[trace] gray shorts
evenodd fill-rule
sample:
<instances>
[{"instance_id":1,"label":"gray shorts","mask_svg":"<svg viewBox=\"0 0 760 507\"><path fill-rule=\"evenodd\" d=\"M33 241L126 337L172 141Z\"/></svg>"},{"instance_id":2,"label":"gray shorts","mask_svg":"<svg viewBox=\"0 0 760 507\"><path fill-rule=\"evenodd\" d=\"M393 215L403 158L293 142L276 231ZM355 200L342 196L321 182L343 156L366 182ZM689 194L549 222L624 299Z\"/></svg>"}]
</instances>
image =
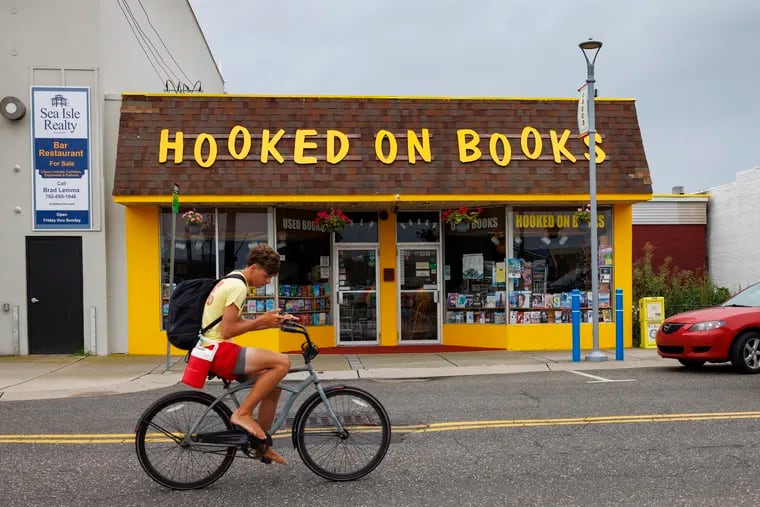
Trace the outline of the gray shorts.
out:
<instances>
[{"instance_id":1,"label":"gray shorts","mask_svg":"<svg viewBox=\"0 0 760 507\"><path fill-rule=\"evenodd\" d=\"M239 376L245 376L245 366L248 347L241 347L232 373Z\"/></svg>"}]
</instances>

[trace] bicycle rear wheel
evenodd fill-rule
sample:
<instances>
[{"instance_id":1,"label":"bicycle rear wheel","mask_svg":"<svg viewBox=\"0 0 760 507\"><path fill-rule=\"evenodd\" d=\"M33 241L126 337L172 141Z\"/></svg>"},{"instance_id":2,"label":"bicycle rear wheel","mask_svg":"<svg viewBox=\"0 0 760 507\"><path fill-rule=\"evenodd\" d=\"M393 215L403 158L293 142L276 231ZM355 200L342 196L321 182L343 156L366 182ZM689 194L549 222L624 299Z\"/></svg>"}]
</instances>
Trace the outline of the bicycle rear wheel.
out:
<instances>
[{"instance_id":1,"label":"bicycle rear wheel","mask_svg":"<svg viewBox=\"0 0 760 507\"><path fill-rule=\"evenodd\" d=\"M143 413L136 427L135 447L140 464L147 474L155 481L168 488L180 490L198 489L208 486L220 478L227 470L233 462L237 448L233 446L229 447L203 445L185 441L185 437L193 425L216 399L210 395L200 391L184 391L170 394L156 401ZM197 428L197 433L217 432L233 429L230 420L231 412L227 405L220 403L207 413Z\"/></svg>"},{"instance_id":2,"label":"bicycle rear wheel","mask_svg":"<svg viewBox=\"0 0 760 507\"><path fill-rule=\"evenodd\" d=\"M301 458L310 470L322 477L334 481L349 481L363 477L377 467L384 457L390 445L391 433L390 419L381 403L368 392L352 387L333 387L325 391L331 408L345 430L341 434L333 423L326 405L318 393L314 393L300 408L293 423L293 433L294 443Z\"/></svg>"}]
</instances>

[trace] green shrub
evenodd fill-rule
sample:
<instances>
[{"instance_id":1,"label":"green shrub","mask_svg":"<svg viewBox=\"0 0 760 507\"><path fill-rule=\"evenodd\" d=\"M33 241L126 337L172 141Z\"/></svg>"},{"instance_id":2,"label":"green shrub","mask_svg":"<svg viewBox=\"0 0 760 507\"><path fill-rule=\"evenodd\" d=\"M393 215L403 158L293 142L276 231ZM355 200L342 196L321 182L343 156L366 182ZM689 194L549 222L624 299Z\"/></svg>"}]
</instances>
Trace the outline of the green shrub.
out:
<instances>
[{"instance_id":1,"label":"green shrub","mask_svg":"<svg viewBox=\"0 0 760 507\"><path fill-rule=\"evenodd\" d=\"M633 329L633 345L637 347L640 343L640 325L638 315L638 301L645 297L663 297L665 302L665 317L691 310L718 305L732 296L726 288L715 286L707 273L703 270L681 270L676 266L672 266L672 257L666 257L661 266L656 270L652 266L654 247L651 243L646 243L644 247L644 256L633 263L633 294L632 301L634 306Z\"/></svg>"}]
</instances>

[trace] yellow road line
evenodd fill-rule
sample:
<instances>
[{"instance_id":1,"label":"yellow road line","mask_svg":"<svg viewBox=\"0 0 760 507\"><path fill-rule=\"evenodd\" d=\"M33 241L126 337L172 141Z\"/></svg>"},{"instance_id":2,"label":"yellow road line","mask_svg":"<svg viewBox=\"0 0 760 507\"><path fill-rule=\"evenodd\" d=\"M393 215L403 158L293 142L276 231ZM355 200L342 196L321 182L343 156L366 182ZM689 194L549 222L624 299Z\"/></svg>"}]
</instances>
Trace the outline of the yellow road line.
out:
<instances>
[{"instance_id":1,"label":"yellow road line","mask_svg":"<svg viewBox=\"0 0 760 507\"><path fill-rule=\"evenodd\" d=\"M402 433L419 433L496 428L607 424L619 424L721 420L760 419L760 411L748 411L746 412L724 412L669 414L630 415L543 419L525 419L474 421L464 421L403 425L393 425L392 431ZM0 434L0 444L93 444L116 443L134 443L134 433L98 434L59 434ZM147 436L150 441L170 440L162 434L150 432ZM285 431L272 437L276 439L289 438L291 432ZM361 428L361 432L373 431L368 428Z\"/></svg>"}]
</instances>

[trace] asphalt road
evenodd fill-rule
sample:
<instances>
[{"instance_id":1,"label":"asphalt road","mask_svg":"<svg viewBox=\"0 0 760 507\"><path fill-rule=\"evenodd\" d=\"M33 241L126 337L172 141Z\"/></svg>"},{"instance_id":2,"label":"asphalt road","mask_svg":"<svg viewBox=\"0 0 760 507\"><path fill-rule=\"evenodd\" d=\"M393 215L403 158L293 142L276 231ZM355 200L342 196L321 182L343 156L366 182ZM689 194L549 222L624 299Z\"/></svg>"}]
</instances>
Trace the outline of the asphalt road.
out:
<instances>
[{"instance_id":1,"label":"asphalt road","mask_svg":"<svg viewBox=\"0 0 760 507\"><path fill-rule=\"evenodd\" d=\"M554 372L395 381L351 381L375 394L385 405L395 426L393 444L383 463L367 477L352 483L332 483L315 476L301 463L295 451L283 439L280 449L292 463L285 467L239 459L216 484L202 491L172 492L152 482L143 472L135 457L132 432L140 412L169 389L119 396L0 403L0 469L4 470L3 503L10 506L49 505L201 505L422 506L571 505L756 505L759 501L757 449L760 436L760 376L737 375L722 365L695 372L675 367L574 372Z\"/></svg>"}]
</instances>

